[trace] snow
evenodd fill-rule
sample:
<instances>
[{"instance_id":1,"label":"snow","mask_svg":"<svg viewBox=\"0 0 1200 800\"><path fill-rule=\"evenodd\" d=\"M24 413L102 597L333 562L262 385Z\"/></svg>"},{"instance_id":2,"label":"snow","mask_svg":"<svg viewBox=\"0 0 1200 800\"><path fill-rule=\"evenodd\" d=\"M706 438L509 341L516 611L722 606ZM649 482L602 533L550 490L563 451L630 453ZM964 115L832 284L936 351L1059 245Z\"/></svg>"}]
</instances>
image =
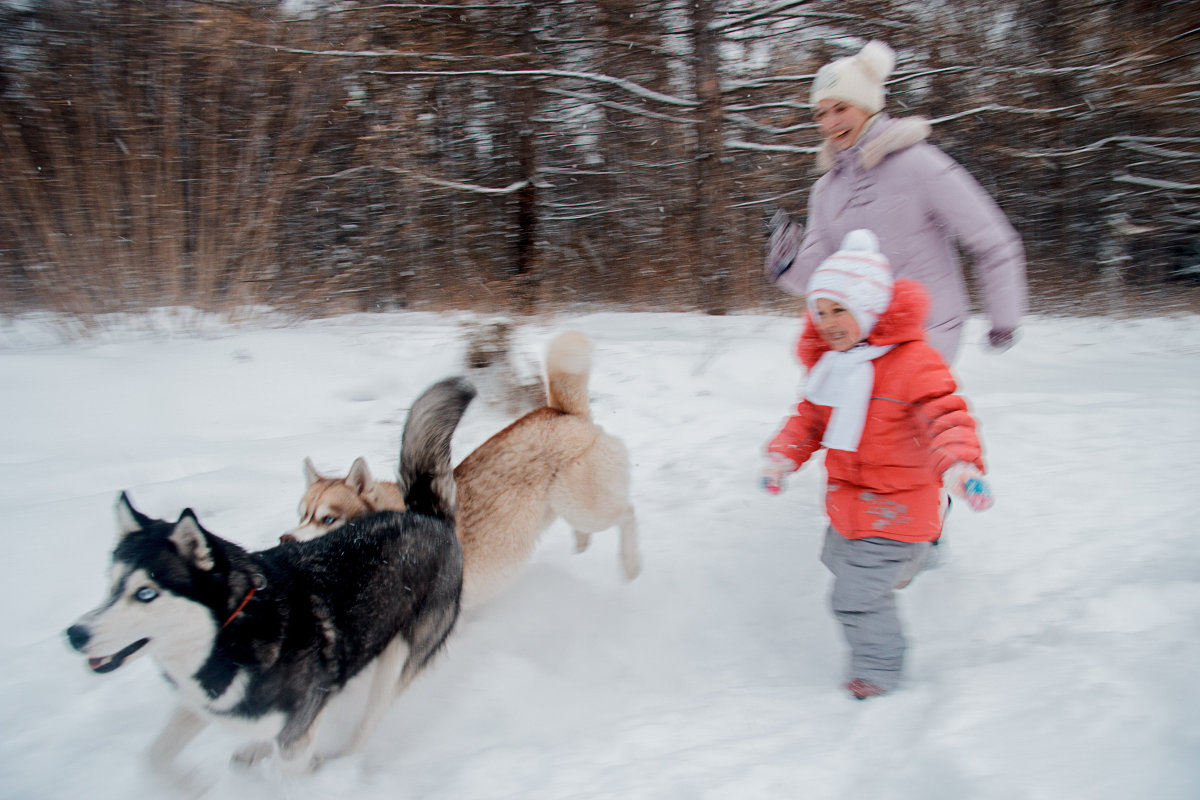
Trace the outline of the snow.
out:
<instances>
[{"instance_id":1,"label":"snow","mask_svg":"<svg viewBox=\"0 0 1200 800\"><path fill-rule=\"evenodd\" d=\"M245 771L228 765L238 739L222 728L208 728L179 758L210 798L522 798L844 798L956 800L1196 798L1200 792L1200 541L1192 514L1200 476L1200 316L1113 320L1033 317L1014 350L997 355L982 348L983 322L973 320L956 370L981 425L998 504L985 514L952 513L942 563L900 594L911 646L906 682L894 695L858 703L840 691L844 646L825 603L830 579L817 558L823 527L819 463L795 475L778 498L757 489L760 450L796 398L801 374L790 353L799 325L788 317L612 313L546 317L519 330L520 358L536 364L550 336L566 327L585 330L597 345L592 388L594 418L626 441L632 455L645 572L631 584L620 579L615 531L594 537L591 550L576 556L567 526L555 522L517 582L491 604L463 618L448 648L393 707L364 752L298 775L273 761ZM116 494L126 488L141 511L168 518L191 505L209 529L251 548L265 547L293 523L305 455L330 473L365 455L378 475L392 471L406 407L427 384L461 369L463 315L397 313L295 323L266 318L243 325L169 319L116 322L84 342L62 343L47 320L8 320L0 329L0 473L5 557L1 559L0 798L171 797L139 758L172 707L172 692L147 657L106 676L93 675L65 644L62 629L103 600ZM512 419L504 407L481 398L469 410L453 441L456 461ZM347 727L336 705L323 732L331 742Z\"/></svg>"}]
</instances>

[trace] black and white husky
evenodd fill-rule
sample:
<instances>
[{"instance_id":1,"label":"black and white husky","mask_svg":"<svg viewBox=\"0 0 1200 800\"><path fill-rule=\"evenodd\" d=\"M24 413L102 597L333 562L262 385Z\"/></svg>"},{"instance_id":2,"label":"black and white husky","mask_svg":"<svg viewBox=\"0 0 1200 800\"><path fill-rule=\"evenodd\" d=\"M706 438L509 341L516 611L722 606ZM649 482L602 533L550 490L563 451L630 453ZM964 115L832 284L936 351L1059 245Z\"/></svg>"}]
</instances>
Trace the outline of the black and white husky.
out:
<instances>
[{"instance_id":1,"label":"black and white husky","mask_svg":"<svg viewBox=\"0 0 1200 800\"><path fill-rule=\"evenodd\" d=\"M356 749L377 724L389 703L438 652L458 618L463 560L454 529L456 490L450 463L450 438L475 390L460 377L433 384L414 404L404 428L399 480L407 511L367 514L317 540L289 543L252 553L205 530L189 508L174 522L151 518L137 511L123 492L117 503L119 538L113 554L111 596L66 630L70 645L87 656L91 671L106 674L141 653L150 653L178 692L178 708L148 752L155 765L164 766L212 719L248 726L253 741L234 756L250 764L278 749L284 759L307 769L315 764L313 742L326 701L359 672L370 671L370 695L345 752Z\"/></svg>"}]
</instances>

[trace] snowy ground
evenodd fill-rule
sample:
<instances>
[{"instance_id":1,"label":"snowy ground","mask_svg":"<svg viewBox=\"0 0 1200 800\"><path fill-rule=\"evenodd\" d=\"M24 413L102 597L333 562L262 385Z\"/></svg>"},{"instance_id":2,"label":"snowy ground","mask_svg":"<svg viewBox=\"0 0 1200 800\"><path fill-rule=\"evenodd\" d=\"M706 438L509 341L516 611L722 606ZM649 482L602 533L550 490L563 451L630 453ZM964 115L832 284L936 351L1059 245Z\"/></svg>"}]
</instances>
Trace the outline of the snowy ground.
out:
<instances>
[{"instance_id":1,"label":"snowy ground","mask_svg":"<svg viewBox=\"0 0 1200 800\"><path fill-rule=\"evenodd\" d=\"M216 798L375 799L754 798L963 800L1193 798L1200 796L1200 546L1194 511L1200 468L1200 317L1129 321L1033 319L1016 349L998 356L981 349L982 324L973 324L957 370L982 426L998 502L987 514L952 514L945 562L902 593L912 648L907 682L895 695L859 704L839 690L844 646L825 605L829 579L816 557L822 529L821 469L811 464L776 499L756 489L760 448L794 401L800 376L790 352L799 324L788 318L616 313L552 319L521 330L520 351L535 362L552 333L573 326L593 335L597 351L592 392L596 420L625 440L633 455L645 570L631 585L620 580L615 535L597 536L590 552L576 556L568 528L556 522L518 583L489 606L462 620L449 648L394 707L364 753L297 777L272 764L241 772L227 765L237 741L220 729L208 729L181 757ZM105 799L166 796L137 759L166 717L173 694L147 658L106 676L93 675L63 641L62 629L103 598L116 492L127 488L142 511L169 518L191 505L209 529L252 548L266 547L293 522L305 455L332 473L365 454L378 474L391 471L406 407L428 383L460 370L462 317L397 313L238 329L208 322L202 334L121 326L88 343L63 345L34 323L0 325L0 532L6 552L0 563L0 797ZM455 436L456 460L510 420L500 407L477 401Z\"/></svg>"}]
</instances>

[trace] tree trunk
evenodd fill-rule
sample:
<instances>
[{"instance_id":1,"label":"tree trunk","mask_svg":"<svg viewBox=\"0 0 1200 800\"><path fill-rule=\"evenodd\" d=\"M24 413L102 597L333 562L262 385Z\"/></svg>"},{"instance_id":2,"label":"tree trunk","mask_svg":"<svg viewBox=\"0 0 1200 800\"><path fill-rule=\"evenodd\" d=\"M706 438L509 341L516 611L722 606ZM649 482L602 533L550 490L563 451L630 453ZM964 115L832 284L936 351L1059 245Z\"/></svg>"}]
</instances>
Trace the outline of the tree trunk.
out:
<instances>
[{"instance_id":1,"label":"tree trunk","mask_svg":"<svg viewBox=\"0 0 1200 800\"><path fill-rule=\"evenodd\" d=\"M713 16L712 0L692 0L693 51L695 55L695 74L698 121L694 158L695 176L693 209L695 217L693 231L699 307L711 314L724 314L729 310L732 281L726 249L730 240L724 229L727 190L722 135L722 108L719 78L719 56L716 37L710 26Z\"/></svg>"},{"instance_id":2,"label":"tree trunk","mask_svg":"<svg viewBox=\"0 0 1200 800\"><path fill-rule=\"evenodd\" d=\"M539 216L536 175L537 171L535 121L536 105L535 92L530 79L518 89L519 136L518 155L521 178L527 183L517 192L516 231L516 248L514 265L513 298L518 313L530 312L537 296L537 241ZM538 61L536 38L537 6L535 2L527 2L521 14L522 31L518 37L526 68L536 68Z\"/></svg>"}]
</instances>

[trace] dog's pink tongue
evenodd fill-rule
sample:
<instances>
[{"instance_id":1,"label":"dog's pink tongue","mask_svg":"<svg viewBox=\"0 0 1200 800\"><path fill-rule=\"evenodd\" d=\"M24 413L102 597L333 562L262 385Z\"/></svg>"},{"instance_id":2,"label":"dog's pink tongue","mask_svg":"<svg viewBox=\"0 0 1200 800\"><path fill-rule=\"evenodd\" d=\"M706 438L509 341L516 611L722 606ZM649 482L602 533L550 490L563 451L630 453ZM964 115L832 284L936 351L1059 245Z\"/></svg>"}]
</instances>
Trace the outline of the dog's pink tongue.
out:
<instances>
[{"instance_id":1,"label":"dog's pink tongue","mask_svg":"<svg viewBox=\"0 0 1200 800\"><path fill-rule=\"evenodd\" d=\"M107 658L88 658L88 664L91 669L95 670L103 666L108 660Z\"/></svg>"}]
</instances>

